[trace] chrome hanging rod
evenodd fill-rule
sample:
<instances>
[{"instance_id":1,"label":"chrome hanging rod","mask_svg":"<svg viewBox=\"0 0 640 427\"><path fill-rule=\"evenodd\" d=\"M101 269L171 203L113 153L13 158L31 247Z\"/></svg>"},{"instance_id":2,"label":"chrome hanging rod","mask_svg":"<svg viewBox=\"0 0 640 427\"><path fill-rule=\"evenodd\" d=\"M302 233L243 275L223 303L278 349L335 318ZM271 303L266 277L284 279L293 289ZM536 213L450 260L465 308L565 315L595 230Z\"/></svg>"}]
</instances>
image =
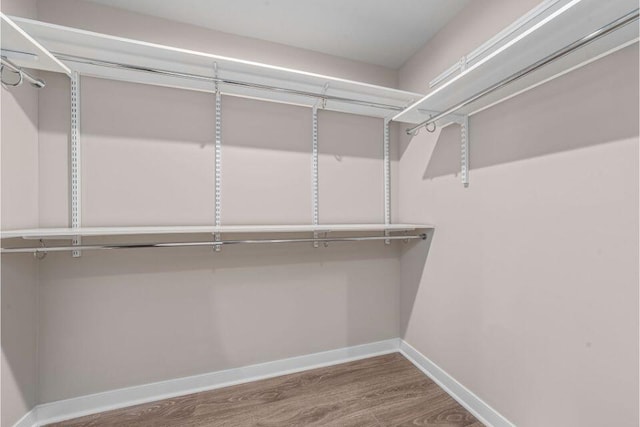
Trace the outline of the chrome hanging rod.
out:
<instances>
[{"instance_id":1,"label":"chrome hanging rod","mask_svg":"<svg viewBox=\"0 0 640 427\"><path fill-rule=\"evenodd\" d=\"M414 135L419 128L428 126L487 95L531 73L548 64L553 62L586 45L626 25L638 20L639 16L639 8L608 24L560 49L544 58L504 79L488 88L483 90L438 114L406 130L408 135Z\"/></svg>"},{"instance_id":2,"label":"chrome hanging rod","mask_svg":"<svg viewBox=\"0 0 640 427\"><path fill-rule=\"evenodd\" d=\"M39 88L45 88L45 82L41 79L35 77L30 74L14 64L8 59L4 56L1 56L0 59L2 67L7 67L12 71L20 75L20 80L15 84L7 84L10 86L18 86L22 83L23 79L29 81L34 87Z\"/></svg>"},{"instance_id":3,"label":"chrome hanging rod","mask_svg":"<svg viewBox=\"0 0 640 427\"><path fill-rule=\"evenodd\" d=\"M154 243L108 244L103 244L72 246L40 247L16 248L1 248L0 253L28 253L39 254L43 253L94 250L132 249L145 248L164 248L187 247L215 247L224 245L247 244L272 244L295 243L307 243L354 242L369 241L392 240L424 240L428 237L425 233L414 235L374 236L350 237L301 238L281 239L228 240L214 241L192 242Z\"/></svg>"},{"instance_id":4,"label":"chrome hanging rod","mask_svg":"<svg viewBox=\"0 0 640 427\"><path fill-rule=\"evenodd\" d=\"M254 83L243 82L238 80L227 79L189 73L172 71L164 69L153 68L83 57L53 52L54 56L61 60L66 61L98 66L136 71L181 78L196 80L242 87L249 87L264 90L326 100L355 104L363 106L397 111L401 111L405 107L374 102L329 95L321 93L311 92Z\"/></svg>"}]
</instances>

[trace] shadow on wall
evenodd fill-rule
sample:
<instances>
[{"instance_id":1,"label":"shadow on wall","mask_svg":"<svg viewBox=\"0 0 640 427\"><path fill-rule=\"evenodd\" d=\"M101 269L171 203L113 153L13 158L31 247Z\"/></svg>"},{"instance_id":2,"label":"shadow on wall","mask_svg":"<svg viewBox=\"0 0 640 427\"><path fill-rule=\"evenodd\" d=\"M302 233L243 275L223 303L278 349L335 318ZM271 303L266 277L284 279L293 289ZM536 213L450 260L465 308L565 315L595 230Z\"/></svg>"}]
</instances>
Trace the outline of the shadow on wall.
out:
<instances>
[{"instance_id":1,"label":"shadow on wall","mask_svg":"<svg viewBox=\"0 0 640 427\"><path fill-rule=\"evenodd\" d=\"M472 170L629 138L638 135L638 125L639 109L637 95L639 91L638 78L633 80L633 86L617 84L621 81L629 81L628 69L637 69L638 59L638 45L633 45L611 55L609 59L602 59L472 116L470 123L470 163ZM453 125L436 132L437 140L422 179L429 179L458 173L460 168L460 135L458 126ZM602 105L617 105L616 115L603 110ZM405 136L401 142L401 154L405 152L411 139ZM617 64L613 67L609 66L613 61Z\"/></svg>"}]
</instances>

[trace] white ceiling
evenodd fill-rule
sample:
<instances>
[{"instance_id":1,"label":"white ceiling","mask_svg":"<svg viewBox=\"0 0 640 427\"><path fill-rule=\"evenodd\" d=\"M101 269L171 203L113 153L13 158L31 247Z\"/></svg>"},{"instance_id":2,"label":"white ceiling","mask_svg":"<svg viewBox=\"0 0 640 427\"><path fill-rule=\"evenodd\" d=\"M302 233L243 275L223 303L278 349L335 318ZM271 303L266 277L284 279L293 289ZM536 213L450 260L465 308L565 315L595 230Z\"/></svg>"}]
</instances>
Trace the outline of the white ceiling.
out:
<instances>
[{"instance_id":1,"label":"white ceiling","mask_svg":"<svg viewBox=\"0 0 640 427\"><path fill-rule=\"evenodd\" d=\"M398 68L422 46L460 10L470 0L180 0L87 0L92 2L235 34L288 45L393 68Z\"/></svg>"}]
</instances>

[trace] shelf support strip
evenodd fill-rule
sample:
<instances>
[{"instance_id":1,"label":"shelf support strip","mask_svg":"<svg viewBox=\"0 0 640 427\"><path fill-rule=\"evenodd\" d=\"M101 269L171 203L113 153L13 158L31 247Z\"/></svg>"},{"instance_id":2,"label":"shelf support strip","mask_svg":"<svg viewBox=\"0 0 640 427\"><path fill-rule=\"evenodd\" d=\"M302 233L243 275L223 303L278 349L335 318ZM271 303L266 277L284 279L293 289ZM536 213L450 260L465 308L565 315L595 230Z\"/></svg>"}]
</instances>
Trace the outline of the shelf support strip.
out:
<instances>
[{"instance_id":1,"label":"shelf support strip","mask_svg":"<svg viewBox=\"0 0 640 427\"><path fill-rule=\"evenodd\" d=\"M387 225L391 224L391 170L390 147L390 131L389 126L390 122L390 118L385 118L383 125L383 153L384 175L384 223ZM385 244L389 244L392 242L389 239L385 240ZM385 231L385 235L389 235L389 233Z\"/></svg>"},{"instance_id":2,"label":"shelf support strip","mask_svg":"<svg viewBox=\"0 0 640 427\"><path fill-rule=\"evenodd\" d=\"M71 77L71 131L70 140L71 144L70 151L70 177L71 181L70 185L71 211L71 228L76 229L81 227L82 221L82 190L81 157L80 128L80 76L78 72L74 71ZM80 236L75 236L72 240L72 246L79 246L82 244ZM72 257L80 257L82 251L78 250L73 250Z\"/></svg>"},{"instance_id":3,"label":"shelf support strip","mask_svg":"<svg viewBox=\"0 0 640 427\"><path fill-rule=\"evenodd\" d=\"M221 225L221 203L222 157L222 146L221 123L221 94L219 89L219 85L216 80L215 87L215 164L215 226L220 227ZM218 242L221 238L220 233L214 233L214 239ZM215 246L215 251L221 251L221 246L220 245ZM217 64L215 64L215 74L217 80Z\"/></svg>"}]
</instances>

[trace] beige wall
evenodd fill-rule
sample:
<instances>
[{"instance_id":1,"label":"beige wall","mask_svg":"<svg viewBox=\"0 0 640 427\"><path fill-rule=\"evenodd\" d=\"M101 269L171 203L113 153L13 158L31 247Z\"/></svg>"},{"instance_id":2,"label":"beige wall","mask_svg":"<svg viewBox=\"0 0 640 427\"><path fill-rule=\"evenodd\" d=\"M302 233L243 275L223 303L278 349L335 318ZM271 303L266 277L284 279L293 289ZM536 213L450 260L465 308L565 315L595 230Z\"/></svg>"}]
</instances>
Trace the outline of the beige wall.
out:
<instances>
[{"instance_id":1,"label":"beige wall","mask_svg":"<svg viewBox=\"0 0 640 427\"><path fill-rule=\"evenodd\" d=\"M29 411L37 402L37 277L37 264L31 255L2 256L0 265L1 287L0 297L1 323L1 342L2 352L0 368L0 425L4 427L12 425ZM0 202L0 224L2 229L38 227L38 93L28 85L16 88L1 88L0 99L1 106L0 123L0 191L2 196ZM36 0L3 0L0 6L3 13L36 17Z\"/></svg>"},{"instance_id":2,"label":"beige wall","mask_svg":"<svg viewBox=\"0 0 640 427\"><path fill-rule=\"evenodd\" d=\"M463 188L459 180L459 132L456 126L420 135L401 144L399 197L401 221L434 223L437 227L427 258L424 247L415 247L401 255L401 332L406 340L518 426L638 426L638 48L637 44L474 116L470 121L471 169L469 189ZM417 90L467 52L532 6L536 2L474 1L399 71L401 88Z\"/></svg>"},{"instance_id":3,"label":"beige wall","mask_svg":"<svg viewBox=\"0 0 640 427\"><path fill-rule=\"evenodd\" d=\"M303 245L224 248L219 255L207 250L141 250L113 253L86 253L78 260L66 254L52 255L40 262L39 327L39 402L47 402L91 393L397 337L399 324L399 245L371 244L338 244L318 249ZM82 105L83 225L213 224L214 211L214 96L208 94L88 78L81 78ZM311 109L222 96L223 153L222 216L224 224L309 224L312 219L311 190ZM39 19L197 49L389 85L395 83L396 72L341 59L76 2L39 2ZM320 222L383 222L382 120L322 111L319 115ZM67 77L43 72L48 88L39 92L40 184L40 226L66 226L68 222L68 163L69 83Z\"/></svg>"}]
</instances>

